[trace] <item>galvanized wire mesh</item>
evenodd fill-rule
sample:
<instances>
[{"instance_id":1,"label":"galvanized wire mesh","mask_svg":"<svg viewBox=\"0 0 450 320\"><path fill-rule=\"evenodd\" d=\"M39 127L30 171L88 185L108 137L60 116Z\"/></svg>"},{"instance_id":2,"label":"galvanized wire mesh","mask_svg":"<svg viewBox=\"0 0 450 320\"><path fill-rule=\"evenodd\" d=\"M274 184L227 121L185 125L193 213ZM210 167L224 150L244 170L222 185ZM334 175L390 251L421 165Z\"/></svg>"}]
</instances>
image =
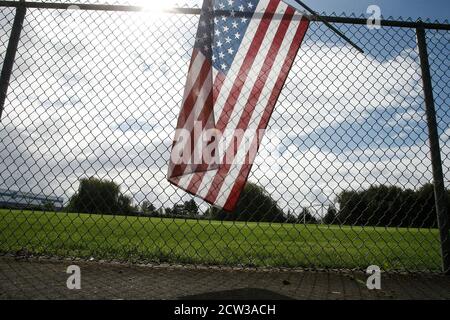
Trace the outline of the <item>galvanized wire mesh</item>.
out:
<instances>
[{"instance_id":1,"label":"galvanized wire mesh","mask_svg":"<svg viewBox=\"0 0 450 320\"><path fill-rule=\"evenodd\" d=\"M228 215L211 209L209 205L197 199L192 212L182 205L194 198L166 182L167 164L198 21L198 15L166 13L66 10L28 8L0 127L0 190L4 209L0 210L0 243L2 253L39 254L118 260L230 265L332 268L362 268L375 264L387 270L432 271L441 267L440 248L434 203L427 126L415 29L386 27L369 31L365 25L342 24L338 27L366 50L360 55L320 23L313 21L280 96L248 181L265 189L264 195L255 198L243 193L240 201L242 210ZM427 35L445 177L450 179L448 114L449 86L449 31L429 30ZM81 179L90 177L114 182L133 203L121 212L95 212L74 209L70 201L79 190ZM0 56L3 60L15 12L14 8L0 7ZM104 197L91 194L92 203L109 205ZM272 199L268 207L264 199Z\"/></svg>"}]
</instances>

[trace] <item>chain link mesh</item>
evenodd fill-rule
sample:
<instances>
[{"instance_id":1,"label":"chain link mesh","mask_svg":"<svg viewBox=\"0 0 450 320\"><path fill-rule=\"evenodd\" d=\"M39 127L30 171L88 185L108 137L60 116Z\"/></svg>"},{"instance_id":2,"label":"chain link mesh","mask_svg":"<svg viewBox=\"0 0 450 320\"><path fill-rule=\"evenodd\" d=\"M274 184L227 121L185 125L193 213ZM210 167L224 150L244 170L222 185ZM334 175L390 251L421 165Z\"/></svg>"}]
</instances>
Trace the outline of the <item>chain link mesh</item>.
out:
<instances>
[{"instance_id":1,"label":"chain link mesh","mask_svg":"<svg viewBox=\"0 0 450 320\"><path fill-rule=\"evenodd\" d=\"M369 31L365 25L340 24L339 28L365 49L365 55L357 53L322 24L313 21L280 96L248 181L265 189L262 199L243 194L240 201L244 211L224 216L203 202L170 185L166 180L167 165L199 16L189 14L41 9L28 7L0 128L0 187L2 207L0 211L0 249L2 253L38 254L114 260L276 267L363 268L374 263L387 270L436 271L441 266L439 235L434 204L427 126L415 29L386 27ZM446 185L450 182L449 143L449 35L448 31L428 30L427 35ZM81 179L90 177L118 184L122 195L132 201L127 212L92 212L73 209L70 202L79 191ZM15 12L14 8L0 7L0 57L3 61ZM91 194L92 202L109 204L107 199ZM187 212L186 204L195 199L194 212ZM267 198L273 200L270 206L264 205Z\"/></svg>"}]
</instances>

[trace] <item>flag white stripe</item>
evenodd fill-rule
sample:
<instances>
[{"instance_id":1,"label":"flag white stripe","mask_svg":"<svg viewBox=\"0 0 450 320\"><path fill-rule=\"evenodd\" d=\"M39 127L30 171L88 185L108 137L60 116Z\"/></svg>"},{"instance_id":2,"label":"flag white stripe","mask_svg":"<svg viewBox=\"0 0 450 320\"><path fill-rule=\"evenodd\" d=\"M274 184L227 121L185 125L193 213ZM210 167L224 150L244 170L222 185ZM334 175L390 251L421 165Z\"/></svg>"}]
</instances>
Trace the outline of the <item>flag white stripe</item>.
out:
<instances>
[{"instance_id":1,"label":"flag white stripe","mask_svg":"<svg viewBox=\"0 0 450 320\"><path fill-rule=\"evenodd\" d=\"M226 79L223 84L221 90L217 99L214 107L216 119L218 119L225 105L228 98L229 94L235 83L237 79L240 75L240 70L245 60L245 58L249 50L262 19L252 18L250 22L244 35L245 38L242 42L231 66L227 73ZM256 9L255 13L261 12L265 12L267 5L266 1L259 1L258 5Z\"/></svg>"},{"instance_id":2,"label":"flag white stripe","mask_svg":"<svg viewBox=\"0 0 450 320\"><path fill-rule=\"evenodd\" d=\"M243 63L257 30L262 19L251 19L244 36L246 39L250 39L250 41L242 41L241 45L234 59L235 63L233 63L227 73L227 76L222 86L214 106L214 112L216 121L220 116L224 107L229 94L238 76ZM180 179L178 185L183 188L187 188L194 174L185 174ZM265 11L267 3L264 1L260 1L255 12ZM206 179L209 175L217 173L217 170L212 170L207 172L204 180L210 181L210 179ZM199 192L202 188L203 184L199 187Z\"/></svg>"},{"instance_id":3,"label":"flag white stripe","mask_svg":"<svg viewBox=\"0 0 450 320\"><path fill-rule=\"evenodd\" d=\"M263 115L269 99L274 88L284 63L287 58L290 47L298 27L300 23L300 19L296 19L290 23L287 33L284 38L280 49L277 55L268 77L260 98L257 103L248 126L251 130L256 129ZM251 140L249 140L238 148L235 158L232 165L218 194L216 201L218 205L223 206L226 202L236 181L236 179L243 165L242 161L251 148L255 147L254 133L251 137Z\"/></svg>"},{"instance_id":4,"label":"flag white stripe","mask_svg":"<svg viewBox=\"0 0 450 320\"><path fill-rule=\"evenodd\" d=\"M194 123L197 119L203 108L212 89L212 79L211 72L210 71L208 77L204 82L197 100L191 113L188 120L192 122L186 122L185 129L189 130L193 129ZM190 160L191 162L196 160L193 155L200 154L197 152L201 151L202 145L201 139L203 138L202 135L196 132L197 136L191 135L190 139L196 138L194 145L194 149L191 155ZM189 169L189 166L186 166L184 173L181 179L183 179L185 175L187 175L186 171ZM190 141L184 141L183 147L186 143L190 143ZM196 118L192 119L194 111L195 113L195 117Z\"/></svg>"},{"instance_id":5,"label":"flag white stripe","mask_svg":"<svg viewBox=\"0 0 450 320\"><path fill-rule=\"evenodd\" d=\"M194 121L197 119L199 115L202 111L212 88L212 76L211 72L208 72L208 75L203 84L196 101L194 105L195 115Z\"/></svg>"},{"instance_id":6,"label":"flag white stripe","mask_svg":"<svg viewBox=\"0 0 450 320\"><path fill-rule=\"evenodd\" d=\"M181 109L183 109L186 100L193 87L193 86L196 81L198 77L203 64L205 62L205 58L204 55L199 52L196 56L194 61L192 64L186 80L186 84ZM175 130L175 134L174 141L178 141L180 132L178 131L180 130ZM186 120L185 125L189 124Z\"/></svg>"},{"instance_id":7,"label":"flag white stripe","mask_svg":"<svg viewBox=\"0 0 450 320\"><path fill-rule=\"evenodd\" d=\"M221 152L226 152L231 141L230 136L234 135L234 129L236 128L243 113L247 102L253 88L259 79L259 75L262 68L264 68L264 62L276 35L276 31L282 19L272 19L261 46L251 67L246 81L240 95L237 100L236 103L226 127L230 131L229 133L226 129L224 133L228 133L228 137L225 134L220 143L226 142L225 147ZM203 179L198 192L201 197L206 197L210 186L218 170L213 170L215 171L208 172ZM287 9L287 5L281 2L276 12ZM220 159L224 156L221 154Z\"/></svg>"},{"instance_id":8,"label":"flag white stripe","mask_svg":"<svg viewBox=\"0 0 450 320\"><path fill-rule=\"evenodd\" d=\"M247 79L232 111L232 113L226 126L225 134L226 132L230 136L224 136L222 141L228 141L233 133L241 118L250 95L256 83L259 79L259 75L263 67L264 69L264 62L276 35L276 31L282 19L272 19L259 51L258 50L257 56L248 74ZM287 9L287 5L280 1L278 8L274 12L283 12ZM228 128L230 132L227 131Z\"/></svg>"},{"instance_id":9,"label":"flag white stripe","mask_svg":"<svg viewBox=\"0 0 450 320\"><path fill-rule=\"evenodd\" d=\"M191 91L193 86L199 75L201 69L205 60L205 56L199 53L196 56L194 61L191 66L190 71L189 69L188 76L186 82L184 94L182 104L183 106L187 97Z\"/></svg>"},{"instance_id":10,"label":"flag white stripe","mask_svg":"<svg viewBox=\"0 0 450 320\"><path fill-rule=\"evenodd\" d=\"M211 72L208 72L208 75L205 81L203 82L202 87L198 92L194 94L197 100L195 100L194 106L191 111L183 126L182 130L189 130L189 131L193 128L194 122L197 119L201 112L205 103L209 93L212 89L212 77ZM196 58L197 63L202 64L199 66L195 65L195 70L198 75L197 69L199 71L202 67L203 63L206 63L206 59L204 55L200 52L198 52ZM177 129L175 135L175 141L179 140L180 133L180 129ZM187 92L191 92L193 85L196 80L189 79L191 89ZM186 143L189 143L189 141L183 141L183 146L179 146L184 150L186 147ZM186 166L185 172L190 167L191 166Z\"/></svg>"}]
</instances>

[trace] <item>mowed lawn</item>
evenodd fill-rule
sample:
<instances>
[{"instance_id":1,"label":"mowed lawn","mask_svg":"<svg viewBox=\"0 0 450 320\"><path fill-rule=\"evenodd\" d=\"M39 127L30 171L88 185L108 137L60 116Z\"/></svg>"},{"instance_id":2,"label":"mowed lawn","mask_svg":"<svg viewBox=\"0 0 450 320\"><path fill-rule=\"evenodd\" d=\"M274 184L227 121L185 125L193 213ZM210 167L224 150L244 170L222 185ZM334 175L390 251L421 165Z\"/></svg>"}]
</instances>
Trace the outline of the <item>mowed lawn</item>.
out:
<instances>
[{"instance_id":1,"label":"mowed lawn","mask_svg":"<svg viewBox=\"0 0 450 320\"><path fill-rule=\"evenodd\" d=\"M441 261L440 256L438 231L434 229L421 229L361 227L267 223L224 222L218 221L114 216L65 213L0 210L0 252L15 252L23 249L32 253L76 257L150 262L193 263L248 266L317 267L332 268L363 268L373 264L379 265L384 270L394 269L423 270L439 270Z\"/></svg>"}]
</instances>

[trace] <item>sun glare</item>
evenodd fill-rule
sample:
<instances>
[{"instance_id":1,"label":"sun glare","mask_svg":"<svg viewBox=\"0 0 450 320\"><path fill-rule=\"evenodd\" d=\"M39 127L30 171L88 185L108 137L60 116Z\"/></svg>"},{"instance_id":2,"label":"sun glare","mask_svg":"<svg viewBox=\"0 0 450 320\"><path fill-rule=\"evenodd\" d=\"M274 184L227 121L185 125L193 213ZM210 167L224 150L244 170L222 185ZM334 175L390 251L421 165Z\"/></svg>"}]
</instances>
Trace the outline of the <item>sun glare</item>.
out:
<instances>
[{"instance_id":1,"label":"sun glare","mask_svg":"<svg viewBox=\"0 0 450 320\"><path fill-rule=\"evenodd\" d=\"M140 6L147 12L152 12L150 13L160 14L167 10L176 6L176 1L172 0L163 0L165 1L157 0L140 0L136 1L136 6Z\"/></svg>"}]
</instances>

